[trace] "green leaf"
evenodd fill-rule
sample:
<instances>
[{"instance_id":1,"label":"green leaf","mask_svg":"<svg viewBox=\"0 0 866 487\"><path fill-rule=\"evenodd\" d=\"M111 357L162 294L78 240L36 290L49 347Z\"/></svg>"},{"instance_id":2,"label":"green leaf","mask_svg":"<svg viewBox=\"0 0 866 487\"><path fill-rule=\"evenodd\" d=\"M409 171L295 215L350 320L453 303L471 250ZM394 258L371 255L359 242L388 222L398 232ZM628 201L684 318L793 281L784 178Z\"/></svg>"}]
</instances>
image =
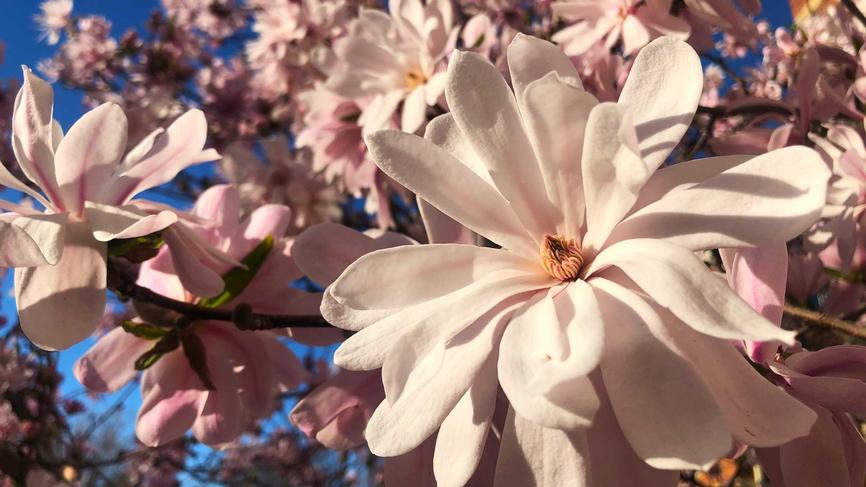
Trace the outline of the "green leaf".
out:
<instances>
[{"instance_id":1,"label":"green leaf","mask_svg":"<svg viewBox=\"0 0 866 487\"><path fill-rule=\"evenodd\" d=\"M207 298L202 298L197 304L200 306L208 308L215 308L224 305L242 293L258 272L275 244L273 236L267 236L241 261L247 268L236 267L227 272L223 277L225 284L223 292L213 297Z\"/></svg>"},{"instance_id":2,"label":"green leaf","mask_svg":"<svg viewBox=\"0 0 866 487\"><path fill-rule=\"evenodd\" d=\"M156 340L161 338L168 334L171 330L170 328L157 326L146 323L141 323L128 320L126 320L121 323L122 328L127 332L137 337L149 340Z\"/></svg>"},{"instance_id":3,"label":"green leaf","mask_svg":"<svg viewBox=\"0 0 866 487\"><path fill-rule=\"evenodd\" d=\"M152 348L144 353L135 361L134 366L136 370L144 370L150 367L158 361L163 355L176 349L180 346L180 341L175 329L170 332L154 344Z\"/></svg>"},{"instance_id":4,"label":"green leaf","mask_svg":"<svg viewBox=\"0 0 866 487\"><path fill-rule=\"evenodd\" d=\"M127 239L119 239L108 241L108 252L110 256L117 257L127 256L128 254L145 252L146 253L151 253L155 250L157 250L163 245L164 241L160 231L155 233L139 237Z\"/></svg>"}]
</instances>

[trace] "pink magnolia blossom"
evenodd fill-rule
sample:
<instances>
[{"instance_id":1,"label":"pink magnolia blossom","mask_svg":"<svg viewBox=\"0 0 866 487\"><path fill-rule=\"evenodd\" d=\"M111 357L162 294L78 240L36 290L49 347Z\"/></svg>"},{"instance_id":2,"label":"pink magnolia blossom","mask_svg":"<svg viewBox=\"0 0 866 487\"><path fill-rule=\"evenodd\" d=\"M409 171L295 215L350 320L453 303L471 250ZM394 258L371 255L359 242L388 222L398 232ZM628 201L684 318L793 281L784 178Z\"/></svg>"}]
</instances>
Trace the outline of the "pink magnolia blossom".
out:
<instances>
[{"instance_id":1,"label":"pink magnolia blossom","mask_svg":"<svg viewBox=\"0 0 866 487\"><path fill-rule=\"evenodd\" d=\"M457 32L454 23L452 7L450 0L390 0L387 14L377 10L362 9L357 19L350 25L348 34L335 42L334 52L338 60L328 79L328 87L338 94L354 100L370 98L358 123L369 132L387 127L402 102L400 127L405 131L414 132L424 124L427 107L437 104L444 88L444 75L442 61L454 45Z\"/></svg>"},{"instance_id":2,"label":"pink magnolia blossom","mask_svg":"<svg viewBox=\"0 0 866 487\"><path fill-rule=\"evenodd\" d=\"M52 349L66 348L86 338L98 325L105 303L107 242L114 239L134 238L166 229L178 219L173 212L131 201L136 194L169 181L180 171L191 165L217 158L213 150L202 151L206 135L206 123L202 112L193 110L180 117L166 130L156 130L125 156L127 118L117 105L106 103L87 113L64 135L58 123L51 119L53 96L51 86L25 69L23 85L16 101L13 119L13 146L18 163L24 173L43 192L38 192L16 178L4 167L0 168L0 183L25 193L46 208L41 213L13 203L2 203L11 212L3 215L0 227L1 265L15 268L15 294L21 326L29 338L40 347Z\"/></svg>"},{"instance_id":3,"label":"pink magnolia blossom","mask_svg":"<svg viewBox=\"0 0 866 487\"><path fill-rule=\"evenodd\" d=\"M260 142L267 159L267 163L262 163L249 149L239 144L234 144L228 148L222 162L223 171L238 188L245 207L254 207L267 203L283 204L291 209L291 231L296 232L306 227L317 223L338 220L342 213L340 206L342 197L333 186L328 185L322 176L315 171L311 153L307 150L291 151L287 139L283 136L275 136Z\"/></svg>"},{"instance_id":4,"label":"pink magnolia blossom","mask_svg":"<svg viewBox=\"0 0 866 487\"><path fill-rule=\"evenodd\" d=\"M150 446L163 444L179 437L191 428L198 439L210 445L217 445L233 440L246 428L249 420L271 414L276 393L291 390L305 379L306 373L300 361L278 339L278 335L269 331L241 331L232 324L216 322L194 322L183 333L193 333L200 339L206 352L205 363L215 390L207 390L180 348L167 353L143 373L141 384L143 403L139 411L136 430L139 440ZM235 189L225 185L213 187L201 195L194 209L194 214L210 224L199 228L200 236L239 261L268 236L280 237L290 225L288 208L278 205L264 205L243 220L239 220L239 195ZM306 315L315 310L318 296L288 287L288 282L301 276L290 255L292 241L278 238L261 268L242 292L227 304L246 303L259 312ZM137 374L133 363L155 343L134 335L117 326L100 339L75 365L74 372L80 382L93 392L109 392L119 389ZM138 283L170 298L190 302L197 300L182 284L174 267L189 264L183 261L172 261L163 249L160 255L142 265ZM216 278L229 269L214 268ZM164 327L168 323L154 323Z\"/></svg>"},{"instance_id":5,"label":"pink magnolia blossom","mask_svg":"<svg viewBox=\"0 0 866 487\"><path fill-rule=\"evenodd\" d=\"M689 37L690 28L687 22L670 15L671 0L649 0L645 2L634 0L566 0L552 3L554 14L574 24L564 28L553 35L551 40L562 45L565 53L571 56L577 56L585 53L601 40L606 48L610 49L622 39L624 55L629 55L634 53L653 39L663 35L675 36L684 40Z\"/></svg>"},{"instance_id":6,"label":"pink magnolia blossom","mask_svg":"<svg viewBox=\"0 0 866 487\"><path fill-rule=\"evenodd\" d=\"M863 418L866 411L866 348L854 345L832 346L815 352L799 352L771 364L771 368L780 376L790 394L802 400L816 411L818 418L809 435L772 449L759 449L758 454L762 465L773 485L785 486L806 485L860 486L866 482L866 445L857 425L848 414Z\"/></svg>"},{"instance_id":7,"label":"pink magnolia blossom","mask_svg":"<svg viewBox=\"0 0 866 487\"><path fill-rule=\"evenodd\" d=\"M412 450L433 434L460 437L460 443L434 457L437 474L447 468L471 473L481 456L499 384L513 407L502 438L498 483L584 485L593 446L584 435L606 394L629 450L653 468L672 470L707 467L731 448L734 439L751 445L778 445L807 434L816 414L763 379L726 340L793 342L793 336L760 316L702 264L693 251L775 244L791 239L815 222L824 203L829 171L814 151L796 146L758 157L738 156L692 161L656 171L689 127L701 94L701 63L692 48L673 38L661 38L640 51L618 103L600 103L583 90L570 60L555 45L519 34L507 52L513 92L493 65L474 53L456 53L450 62L445 93L451 113L438 117L428 127L424 138L396 131L379 131L367 138L372 157L383 171L461 224L502 247L498 249L452 244L406 246L376 251L359 258L326 290L320 310L329 323L356 332L336 351L335 363L351 370L382 370L386 398L372 415L365 434L373 453L392 457ZM468 410L465 421L451 418ZM699 438L684 432L702 430Z\"/></svg>"}]
</instances>

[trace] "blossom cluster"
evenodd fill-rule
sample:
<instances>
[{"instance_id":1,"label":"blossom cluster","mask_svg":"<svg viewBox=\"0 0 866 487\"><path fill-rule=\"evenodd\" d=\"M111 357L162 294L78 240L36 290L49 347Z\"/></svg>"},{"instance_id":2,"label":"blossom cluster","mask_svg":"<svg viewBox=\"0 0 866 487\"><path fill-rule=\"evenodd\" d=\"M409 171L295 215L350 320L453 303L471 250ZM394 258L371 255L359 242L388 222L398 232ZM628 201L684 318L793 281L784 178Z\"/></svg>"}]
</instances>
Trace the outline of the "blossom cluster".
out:
<instances>
[{"instance_id":1,"label":"blossom cluster","mask_svg":"<svg viewBox=\"0 0 866 487\"><path fill-rule=\"evenodd\" d=\"M125 473L148 485L170 485L181 472L203 481L303 485L650 486L755 484L861 486L866 482L866 347L866 17L857 2L792 2L793 28L770 26L758 0L388 0L164 0L142 29L116 34L107 18L75 12L72 0L46 0L35 20L56 53L1 91L11 134L0 183L22 195L0 200L0 265L13 273L18 327L36 348L58 351L97 337L69 372L94 397L140 387L134 430L140 449L105 460L54 463L39 453L2 471L17 483L80 482L80 472L127 463ZM27 403L28 357L6 351L0 350L0 428L13 445L27 446L33 425L17 413L52 401L57 389ZM59 85L83 90L89 111L65 130L54 118L54 91ZM220 459L190 468L198 442L215 449ZM55 406L51 420L69 427Z\"/></svg>"}]
</instances>

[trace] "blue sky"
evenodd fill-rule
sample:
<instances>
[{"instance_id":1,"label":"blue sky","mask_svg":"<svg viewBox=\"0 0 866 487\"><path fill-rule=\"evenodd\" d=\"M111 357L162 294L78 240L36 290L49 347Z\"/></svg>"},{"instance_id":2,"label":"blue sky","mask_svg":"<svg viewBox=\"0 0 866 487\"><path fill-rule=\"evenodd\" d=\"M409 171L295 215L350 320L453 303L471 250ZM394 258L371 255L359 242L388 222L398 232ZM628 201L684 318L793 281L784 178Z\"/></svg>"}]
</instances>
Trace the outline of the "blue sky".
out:
<instances>
[{"instance_id":1,"label":"blue sky","mask_svg":"<svg viewBox=\"0 0 866 487\"><path fill-rule=\"evenodd\" d=\"M38 12L39 1L35 0L20 0L7 4L0 16L0 38L6 45L5 61L0 67L0 78L20 77L20 65L25 64L34 68L40 60L51 56L56 48L37 41L38 32L32 17ZM116 37L130 27L140 28L147 19L151 11L159 6L158 0L75 0L74 12L79 15L88 14L99 14L108 18L113 24L113 32ZM67 129L82 113L81 93L55 85L55 116ZM86 351L93 342L87 341L61 354L60 371L67 374L62 389L65 394L75 394L81 387L69 373L74 360ZM787 3L781 0L766 0L763 18L769 20L774 27L791 25L791 18ZM127 406L122 414L122 431L117 432L120 436L131 438L135 411L140 400L136 391L127 402ZM96 412L112 404L112 397L106 397L94 404ZM3 300L3 310L14 309L14 305L8 298Z\"/></svg>"}]
</instances>

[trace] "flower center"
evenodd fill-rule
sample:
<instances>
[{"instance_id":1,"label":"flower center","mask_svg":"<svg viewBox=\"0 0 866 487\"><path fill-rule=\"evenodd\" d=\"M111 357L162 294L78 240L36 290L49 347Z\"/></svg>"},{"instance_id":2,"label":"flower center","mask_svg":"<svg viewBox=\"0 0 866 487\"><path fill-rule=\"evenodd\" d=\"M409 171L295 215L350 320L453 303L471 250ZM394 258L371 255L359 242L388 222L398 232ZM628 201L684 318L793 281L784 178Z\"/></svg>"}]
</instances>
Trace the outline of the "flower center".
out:
<instances>
[{"instance_id":1,"label":"flower center","mask_svg":"<svg viewBox=\"0 0 866 487\"><path fill-rule=\"evenodd\" d=\"M572 281L577 279L584 261L580 248L573 239L569 239L561 235L555 235L545 234L543 242L540 251L541 263L545 270L553 277L562 281Z\"/></svg>"},{"instance_id":2,"label":"flower center","mask_svg":"<svg viewBox=\"0 0 866 487\"><path fill-rule=\"evenodd\" d=\"M427 78L424 74L419 68L414 70L410 71L406 74L404 81L407 91L412 91L419 86L424 84L427 82Z\"/></svg>"}]
</instances>

